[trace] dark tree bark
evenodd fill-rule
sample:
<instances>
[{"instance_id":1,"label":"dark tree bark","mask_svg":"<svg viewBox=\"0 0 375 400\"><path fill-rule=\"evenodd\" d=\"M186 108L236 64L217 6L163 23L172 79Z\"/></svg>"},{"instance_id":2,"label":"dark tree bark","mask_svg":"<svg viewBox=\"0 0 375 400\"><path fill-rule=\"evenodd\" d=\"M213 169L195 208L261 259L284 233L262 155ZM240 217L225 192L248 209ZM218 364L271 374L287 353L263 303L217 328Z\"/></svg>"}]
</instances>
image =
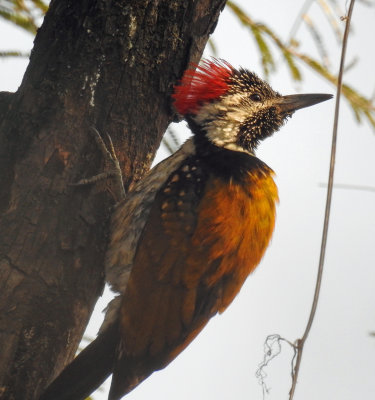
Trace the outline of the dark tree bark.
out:
<instances>
[{"instance_id":1,"label":"dark tree bark","mask_svg":"<svg viewBox=\"0 0 375 400\"><path fill-rule=\"evenodd\" d=\"M90 125L112 136L121 164L127 188L142 176L149 167L166 127L174 116L169 95L173 86L189 63L198 61L208 38L215 25L226 0L52 0L48 13L37 35L29 66L17 93L0 93L0 399L35 400L45 386L73 357L96 301L104 286L103 260L106 247L106 226L112 202L109 195L92 187L77 188L69 186L70 182L93 175L101 169L101 156L89 132Z\"/></svg>"}]
</instances>

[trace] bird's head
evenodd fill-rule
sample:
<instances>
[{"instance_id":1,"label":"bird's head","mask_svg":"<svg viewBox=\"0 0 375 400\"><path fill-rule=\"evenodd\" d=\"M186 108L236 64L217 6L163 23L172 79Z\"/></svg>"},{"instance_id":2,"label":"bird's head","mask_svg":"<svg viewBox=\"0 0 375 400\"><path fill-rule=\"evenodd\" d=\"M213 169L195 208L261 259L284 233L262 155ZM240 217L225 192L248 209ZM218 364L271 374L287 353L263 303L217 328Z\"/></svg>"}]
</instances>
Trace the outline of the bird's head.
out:
<instances>
[{"instance_id":1,"label":"bird's head","mask_svg":"<svg viewBox=\"0 0 375 400\"><path fill-rule=\"evenodd\" d=\"M232 150L253 153L259 141L271 135L279 129L296 110L313 105L331 98L330 94L302 94L283 96L271 88L269 84L261 79L255 74L245 69L236 69L224 60L212 59L214 60L205 60L198 66L194 66L185 72L173 95L175 108L188 122L193 132L197 135L203 135L211 142L217 146Z\"/></svg>"}]
</instances>

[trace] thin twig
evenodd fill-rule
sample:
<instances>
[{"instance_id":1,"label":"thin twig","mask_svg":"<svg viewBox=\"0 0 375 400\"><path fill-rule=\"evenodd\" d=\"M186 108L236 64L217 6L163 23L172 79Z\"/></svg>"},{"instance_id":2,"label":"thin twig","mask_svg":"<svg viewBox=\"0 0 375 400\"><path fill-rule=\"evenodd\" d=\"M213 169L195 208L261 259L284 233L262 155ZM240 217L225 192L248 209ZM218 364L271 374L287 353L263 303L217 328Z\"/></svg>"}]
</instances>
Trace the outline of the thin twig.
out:
<instances>
[{"instance_id":1,"label":"thin twig","mask_svg":"<svg viewBox=\"0 0 375 400\"><path fill-rule=\"evenodd\" d=\"M353 184L337 183L336 183L332 186L336 189L344 189L351 190L364 191L375 192L375 187L373 186L359 185ZM325 183L319 183L319 187L324 187L325 189L328 185Z\"/></svg>"},{"instance_id":2,"label":"thin twig","mask_svg":"<svg viewBox=\"0 0 375 400\"><path fill-rule=\"evenodd\" d=\"M180 147L180 143L174 130L169 127L168 127L167 131L162 140L162 142L166 147L169 153L172 154Z\"/></svg>"},{"instance_id":3,"label":"thin twig","mask_svg":"<svg viewBox=\"0 0 375 400\"><path fill-rule=\"evenodd\" d=\"M346 23L343 41L337 89L334 121L332 139L330 165L326 204L323 230L319 263L318 271L315 289L314 297L309 318L302 338L296 341L297 355L296 363L294 368L292 386L289 395L289 400L293 399L296 387L303 351L304 346L310 332L315 315L318 303L321 285L326 247L330 214L333 186L333 182L336 152L337 134L340 101L345 58L351 18L355 0L351 0L348 13L345 19Z\"/></svg>"},{"instance_id":4,"label":"thin twig","mask_svg":"<svg viewBox=\"0 0 375 400\"><path fill-rule=\"evenodd\" d=\"M294 37L295 37L298 30L299 30L300 26L303 21L303 17L307 12L310 7L314 1L315 0L305 0L295 20L289 33L288 38L286 42L289 45Z\"/></svg>"}]
</instances>

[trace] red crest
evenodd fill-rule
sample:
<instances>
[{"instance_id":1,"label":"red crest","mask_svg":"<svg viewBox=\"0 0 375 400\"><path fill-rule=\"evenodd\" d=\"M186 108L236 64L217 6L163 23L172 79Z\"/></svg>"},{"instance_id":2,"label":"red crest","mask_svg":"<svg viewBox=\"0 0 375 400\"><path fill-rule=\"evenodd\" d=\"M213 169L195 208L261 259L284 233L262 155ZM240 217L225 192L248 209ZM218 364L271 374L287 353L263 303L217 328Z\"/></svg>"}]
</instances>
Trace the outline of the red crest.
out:
<instances>
[{"instance_id":1,"label":"red crest","mask_svg":"<svg viewBox=\"0 0 375 400\"><path fill-rule=\"evenodd\" d=\"M180 114L184 115L197 112L202 103L218 98L222 95L227 92L229 84L228 79L232 73L233 67L226 61L219 59L214 59L210 60L203 60L201 65L191 64L190 68L186 70L179 84L175 86L175 90L172 96L175 107Z\"/></svg>"}]
</instances>

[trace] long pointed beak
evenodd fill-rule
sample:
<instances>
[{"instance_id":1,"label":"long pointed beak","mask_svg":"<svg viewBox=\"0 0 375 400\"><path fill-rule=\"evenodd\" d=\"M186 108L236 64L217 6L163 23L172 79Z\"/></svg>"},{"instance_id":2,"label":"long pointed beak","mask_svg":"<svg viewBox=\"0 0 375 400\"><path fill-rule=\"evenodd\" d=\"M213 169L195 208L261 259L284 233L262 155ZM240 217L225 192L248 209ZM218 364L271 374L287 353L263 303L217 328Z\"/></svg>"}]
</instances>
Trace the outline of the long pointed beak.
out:
<instances>
[{"instance_id":1,"label":"long pointed beak","mask_svg":"<svg viewBox=\"0 0 375 400\"><path fill-rule=\"evenodd\" d=\"M283 96L278 99L277 105L283 113L291 113L297 110L314 105L319 103L331 99L333 96L330 94L326 94L315 93L311 94L300 94Z\"/></svg>"}]
</instances>

